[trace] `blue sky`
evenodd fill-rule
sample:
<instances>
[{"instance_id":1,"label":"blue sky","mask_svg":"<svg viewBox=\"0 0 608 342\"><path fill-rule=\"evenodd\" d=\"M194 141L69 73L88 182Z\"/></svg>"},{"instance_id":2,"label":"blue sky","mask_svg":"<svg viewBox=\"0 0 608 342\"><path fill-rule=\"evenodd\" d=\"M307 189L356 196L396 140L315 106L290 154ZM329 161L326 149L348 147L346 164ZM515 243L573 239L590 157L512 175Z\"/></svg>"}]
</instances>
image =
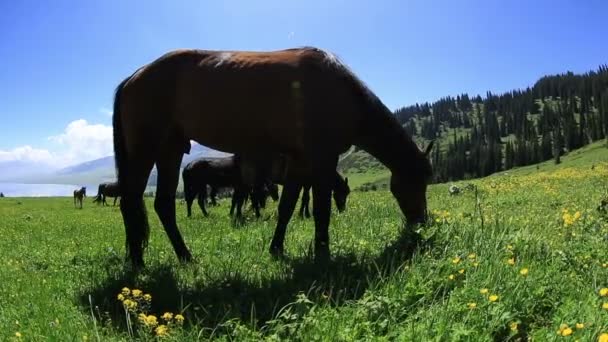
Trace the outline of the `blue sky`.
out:
<instances>
[{"instance_id":1,"label":"blue sky","mask_svg":"<svg viewBox=\"0 0 608 342\"><path fill-rule=\"evenodd\" d=\"M38 1L0 1L0 159L25 158L32 153L64 163L75 162L112 152L109 110L115 86L135 69L173 48L269 50L305 45L312 45L327 49L339 55L390 108L462 93L500 92L531 85L542 75L567 71L584 72L608 62L608 29L604 16L608 11L608 2L602 0L510 1L437 1L377 0L373 1L311 0L116 1Z\"/></svg>"}]
</instances>

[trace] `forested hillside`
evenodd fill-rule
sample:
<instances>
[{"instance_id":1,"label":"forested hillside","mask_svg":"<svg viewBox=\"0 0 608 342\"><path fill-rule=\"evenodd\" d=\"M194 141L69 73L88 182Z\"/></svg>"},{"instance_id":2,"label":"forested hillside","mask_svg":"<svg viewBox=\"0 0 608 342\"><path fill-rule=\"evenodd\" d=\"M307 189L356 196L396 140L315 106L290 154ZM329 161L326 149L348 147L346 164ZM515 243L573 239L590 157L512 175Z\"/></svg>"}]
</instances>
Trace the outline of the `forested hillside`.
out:
<instances>
[{"instance_id":1,"label":"forested hillside","mask_svg":"<svg viewBox=\"0 0 608 342\"><path fill-rule=\"evenodd\" d=\"M593 71L583 74L568 73L543 77L530 87L499 94L488 92L485 96L464 94L444 97L435 102L412 105L395 110L396 117L421 145L435 138L436 142L432 157L436 182L482 177L503 170L553 159L557 162L563 154L608 136L608 66L604 65ZM341 164L349 166L350 162L347 157ZM352 155L361 161L361 153ZM377 164L370 160L368 165Z\"/></svg>"}]
</instances>

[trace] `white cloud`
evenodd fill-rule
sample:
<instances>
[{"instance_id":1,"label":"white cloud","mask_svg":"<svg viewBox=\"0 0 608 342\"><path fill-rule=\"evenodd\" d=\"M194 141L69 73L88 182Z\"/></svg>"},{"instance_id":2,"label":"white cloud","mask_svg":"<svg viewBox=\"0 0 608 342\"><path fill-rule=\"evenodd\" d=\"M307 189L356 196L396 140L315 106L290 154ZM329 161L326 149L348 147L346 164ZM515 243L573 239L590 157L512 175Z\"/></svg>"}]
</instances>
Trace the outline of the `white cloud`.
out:
<instances>
[{"instance_id":1,"label":"white cloud","mask_svg":"<svg viewBox=\"0 0 608 342\"><path fill-rule=\"evenodd\" d=\"M64 132L60 135L48 137L50 141L56 142L59 146L57 156L61 164L68 165L78 163L110 155L113 153L113 131L111 126L100 124L89 124L85 119L79 119L68 124Z\"/></svg>"},{"instance_id":2,"label":"white cloud","mask_svg":"<svg viewBox=\"0 0 608 342\"><path fill-rule=\"evenodd\" d=\"M113 131L111 126L100 124L89 124L85 119L80 119L71 122L67 125L63 133L47 138L54 145L49 149L40 149L29 146L23 146L7 151L0 150L0 162L20 161L27 162L42 163L52 167L63 167L107 156L113 154Z\"/></svg>"},{"instance_id":3,"label":"white cloud","mask_svg":"<svg viewBox=\"0 0 608 342\"><path fill-rule=\"evenodd\" d=\"M48 150L42 149L35 149L28 145L26 145L10 150L6 151L0 150L0 162L17 161L35 162L50 163L53 158L51 154Z\"/></svg>"}]
</instances>

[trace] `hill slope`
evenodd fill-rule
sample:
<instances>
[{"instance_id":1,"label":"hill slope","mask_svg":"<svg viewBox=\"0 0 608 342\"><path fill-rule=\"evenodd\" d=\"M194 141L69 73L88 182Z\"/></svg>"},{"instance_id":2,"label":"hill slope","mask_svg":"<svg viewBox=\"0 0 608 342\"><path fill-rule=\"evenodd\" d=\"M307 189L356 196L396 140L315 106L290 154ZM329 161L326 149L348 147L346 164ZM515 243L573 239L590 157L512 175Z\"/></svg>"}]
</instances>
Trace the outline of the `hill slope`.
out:
<instances>
[{"instance_id":1,"label":"hill slope","mask_svg":"<svg viewBox=\"0 0 608 342\"><path fill-rule=\"evenodd\" d=\"M112 181L116 179L115 173L114 156L108 156L61 169L45 175L39 175L28 177L24 177L18 180L27 183L69 184L88 184L92 185L108 181ZM202 157L209 158L214 158L227 156L228 154L219 151L213 150L201 145L194 143L189 154L184 154L182 162L182 168L191 161ZM149 186L156 186L156 170L154 169L149 179Z\"/></svg>"}]
</instances>

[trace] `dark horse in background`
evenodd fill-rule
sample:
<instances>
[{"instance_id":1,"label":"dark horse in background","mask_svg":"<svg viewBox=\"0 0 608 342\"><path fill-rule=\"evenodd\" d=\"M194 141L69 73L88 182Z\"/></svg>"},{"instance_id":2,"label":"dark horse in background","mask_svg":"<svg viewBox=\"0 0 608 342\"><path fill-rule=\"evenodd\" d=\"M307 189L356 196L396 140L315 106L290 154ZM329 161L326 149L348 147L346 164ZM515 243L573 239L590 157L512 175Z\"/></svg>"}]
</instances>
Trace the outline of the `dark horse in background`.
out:
<instances>
[{"instance_id":1,"label":"dark horse in background","mask_svg":"<svg viewBox=\"0 0 608 342\"><path fill-rule=\"evenodd\" d=\"M187 206L187 216L191 218L191 208L195 197L204 216L209 216L205 206L208 195L207 186L211 187L211 197L215 196L213 191L222 188L230 187L234 189L232 199L230 215L236 210L236 218L242 218L242 207L247 198L251 197L256 216L260 216L259 208L265 206L266 197L271 191L272 186L264 177L265 173L262 166L253 164L249 167L241 167L241 165L250 165L250 161L244 161L238 155L222 158L201 158L188 163L181 172L184 185L184 193ZM278 200L278 193L272 197Z\"/></svg>"},{"instance_id":2,"label":"dark horse in background","mask_svg":"<svg viewBox=\"0 0 608 342\"><path fill-rule=\"evenodd\" d=\"M333 196L338 212L343 212L346 208L346 202L347 198L350 193L350 188L348 185L348 177L343 178L337 171L334 178L333 189ZM303 218L310 218L309 202L310 204L310 192L312 185L308 184L303 186L299 216Z\"/></svg>"},{"instance_id":3,"label":"dark horse in background","mask_svg":"<svg viewBox=\"0 0 608 342\"><path fill-rule=\"evenodd\" d=\"M302 185L312 184L315 231L314 254L318 261L326 261L330 255L328 230L331 207L331 193L339 155L355 144L369 153L391 170L390 188L409 224L425 222L427 214L426 188L433 171L428 156L432 143L422 152L387 107L333 54L316 48L306 47L269 52L188 50L171 51L137 70L118 85L114 99L113 129L115 159L122 198L120 206L126 231L127 255L135 269L144 266L143 252L149 238L149 226L143 201L147 179L155 164L159 173L154 207L179 259L186 262L192 259L176 223L175 196L183 154L190 152L190 139L217 150L254 158L279 153L285 154L288 158L285 181L278 208L278 221L269 251L274 255L282 255L286 228L292 216Z\"/></svg>"},{"instance_id":4,"label":"dark horse in background","mask_svg":"<svg viewBox=\"0 0 608 342\"><path fill-rule=\"evenodd\" d=\"M81 210L83 206L83 198L87 197L86 196L86 187L80 187L82 188L78 190L74 190L73 194L74 198L74 205L76 208L77 202L79 202L80 208Z\"/></svg>"},{"instance_id":5,"label":"dark horse in background","mask_svg":"<svg viewBox=\"0 0 608 342\"><path fill-rule=\"evenodd\" d=\"M99 203L97 204L101 203L107 206L106 197L113 197L114 201L113 205L115 206L117 200L120 195L120 190L118 182L107 182L99 184L98 188L98 192L96 196L92 202Z\"/></svg>"}]
</instances>

